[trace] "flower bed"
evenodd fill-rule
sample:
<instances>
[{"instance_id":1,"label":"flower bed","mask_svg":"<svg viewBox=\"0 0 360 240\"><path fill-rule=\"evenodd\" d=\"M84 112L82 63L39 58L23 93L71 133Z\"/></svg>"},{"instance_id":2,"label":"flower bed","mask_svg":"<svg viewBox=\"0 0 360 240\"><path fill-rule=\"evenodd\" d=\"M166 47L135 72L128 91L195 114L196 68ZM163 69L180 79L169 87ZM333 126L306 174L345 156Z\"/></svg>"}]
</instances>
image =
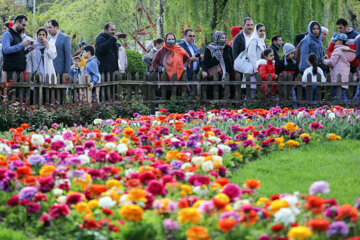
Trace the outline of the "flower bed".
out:
<instances>
[{"instance_id":1,"label":"flower bed","mask_svg":"<svg viewBox=\"0 0 360 240\"><path fill-rule=\"evenodd\" d=\"M338 205L335 199L326 199L326 195L331 189L325 181L315 182L309 189L309 194L289 193L270 196L258 196L257 191L261 184L257 179L249 179L244 183L231 183L228 177L228 167L236 167L268 152L297 147L317 141L335 141L342 137L359 138L360 111L337 107L330 109L326 107L315 109L298 109L293 111L278 108L251 110L191 111L186 114L172 114L162 109L159 116L142 116L135 114L135 119L97 120L90 127L75 126L69 129L57 124L36 132L27 131L28 123L2 134L0 141L0 216L2 224L12 228L24 230L30 237L40 236L46 239L224 239L340 239L359 236L358 212L360 208L360 198L353 204Z\"/></svg>"}]
</instances>

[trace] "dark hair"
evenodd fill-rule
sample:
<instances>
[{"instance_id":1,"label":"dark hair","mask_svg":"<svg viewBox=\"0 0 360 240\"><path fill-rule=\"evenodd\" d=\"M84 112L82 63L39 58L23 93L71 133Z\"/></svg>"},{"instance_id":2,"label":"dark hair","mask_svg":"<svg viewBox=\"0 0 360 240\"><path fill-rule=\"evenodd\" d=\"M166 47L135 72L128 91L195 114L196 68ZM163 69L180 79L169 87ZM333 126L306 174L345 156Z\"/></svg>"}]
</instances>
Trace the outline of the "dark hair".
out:
<instances>
[{"instance_id":1,"label":"dark hair","mask_svg":"<svg viewBox=\"0 0 360 240\"><path fill-rule=\"evenodd\" d=\"M175 39L176 42L176 36L173 32L169 32L165 34L165 36L164 40L166 41L167 39L168 34L169 35L173 35Z\"/></svg>"},{"instance_id":2,"label":"dark hair","mask_svg":"<svg viewBox=\"0 0 360 240\"><path fill-rule=\"evenodd\" d=\"M161 38L159 38L154 41L154 46L157 46L155 45L160 44L164 42L165 41Z\"/></svg>"},{"instance_id":3,"label":"dark hair","mask_svg":"<svg viewBox=\"0 0 360 240\"><path fill-rule=\"evenodd\" d=\"M272 49L268 48L267 48L262 52L261 57L262 59L266 59L264 58L266 57L272 53L274 51Z\"/></svg>"},{"instance_id":4,"label":"dark hair","mask_svg":"<svg viewBox=\"0 0 360 240\"><path fill-rule=\"evenodd\" d=\"M14 21L15 24L18 20L19 23L22 23L24 19L27 21L28 21L28 17L27 19L26 15L21 14L17 16L16 17Z\"/></svg>"},{"instance_id":5,"label":"dark hair","mask_svg":"<svg viewBox=\"0 0 360 240\"><path fill-rule=\"evenodd\" d=\"M83 42L79 43L78 47L79 45L79 49L80 48L85 45L86 47L87 43L85 41L81 41Z\"/></svg>"},{"instance_id":6,"label":"dark hair","mask_svg":"<svg viewBox=\"0 0 360 240\"><path fill-rule=\"evenodd\" d=\"M84 50L86 52L90 52L90 53L93 57L95 53L95 50L93 46L89 45L85 47Z\"/></svg>"},{"instance_id":7,"label":"dark hair","mask_svg":"<svg viewBox=\"0 0 360 240\"><path fill-rule=\"evenodd\" d=\"M317 22L312 22L311 26L310 24L310 28L311 32L313 28L316 24L318 26L320 31L321 31L321 27L319 23Z\"/></svg>"},{"instance_id":8,"label":"dark hair","mask_svg":"<svg viewBox=\"0 0 360 240\"><path fill-rule=\"evenodd\" d=\"M73 60L75 61L77 59L81 61L81 57L78 55L74 57Z\"/></svg>"},{"instance_id":9,"label":"dark hair","mask_svg":"<svg viewBox=\"0 0 360 240\"><path fill-rule=\"evenodd\" d=\"M265 27L264 24L260 23L259 22L256 26L256 31L258 31L261 27Z\"/></svg>"},{"instance_id":10,"label":"dark hair","mask_svg":"<svg viewBox=\"0 0 360 240\"><path fill-rule=\"evenodd\" d=\"M184 31L184 36L186 36L188 32L194 32L192 31L194 30L189 28Z\"/></svg>"},{"instance_id":11,"label":"dark hair","mask_svg":"<svg viewBox=\"0 0 360 240\"><path fill-rule=\"evenodd\" d=\"M58 27L59 29L59 22L58 24L57 20L53 19L49 21L47 22L52 24L51 25L54 27Z\"/></svg>"},{"instance_id":12,"label":"dark hair","mask_svg":"<svg viewBox=\"0 0 360 240\"><path fill-rule=\"evenodd\" d=\"M250 17L247 17L243 19L243 25L245 25L247 21L252 21L254 20Z\"/></svg>"},{"instance_id":13,"label":"dark hair","mask_svg":"<svg viewBox=\"0 0 360 240\"><path fill-rule=\"evenodd\" d=\"M42 32L45 32L46 36L48 36L47 30L43 27L41 27L37 29L37 34L36 34L37 36L40 32L44 31Z\"/></svg>"},{"instance_id":14,"label":"dark hair","mask_svg":"<svg viewBox=\"0 0 360 240\"><path fill-rule=\"evenodd\" d=\"M110 22L106 23L106 25L104 27L105 30L108 30L110 26L110 25L114 25L114 26L116 25L112 22Z\"/></svg>"},{"instance_id":15,"label":"dark hair","mask_svg":"<svg viewBox=\"0 0 360 240\"><path fill-rule=\"evenodd\" d=\"M316 75L317 74L318 60L318 56L317 58L316 54L312 53L307 57L307 59L312 66L313 68L313 72L312 70L313 75Z\"/></svg>"},{"instance_id":16,"label":"dark hair","mask_svg":"<svg viewBox=\"0 0 360 240\"><path fill-rule=\"evenodd\" d=\"M343 18L340 18L336 21L336 25L339 25L348 26L348 24L347 20Z\"/></svg>"},{"instance_id":17,"label":"dark hair","mask_svg":"<svg viewBox=\"0 0 360 240\"><path fill-rule=\"evenodd\" d=\"M277 39L281 37L280 35L274 35L271 39L272 42L279 40Z\"/></svg>"}]
</instances>

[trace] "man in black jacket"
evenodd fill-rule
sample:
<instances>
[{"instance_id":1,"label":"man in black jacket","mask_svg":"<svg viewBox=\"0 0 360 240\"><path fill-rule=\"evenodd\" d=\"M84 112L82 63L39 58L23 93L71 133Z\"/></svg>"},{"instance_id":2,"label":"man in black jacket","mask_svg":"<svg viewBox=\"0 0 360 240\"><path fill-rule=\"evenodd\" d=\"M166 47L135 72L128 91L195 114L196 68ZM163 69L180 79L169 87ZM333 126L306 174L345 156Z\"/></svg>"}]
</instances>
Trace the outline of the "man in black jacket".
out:
<instances>
[{"instance_id":1,"label":"man in black jacket","mask_svg":"<svg viewBox=\"0 0 360 240\"><path fill-rule=\"evenodd\" d=\"M245 50L248 45L249 45L252 34L253 33L254 25L252 18L248 17L243 20L242 30L243 29L239 34L237 34L233 41L232 49L234 61L238 56L239 54Z\"/></svg>"},{"instance_id":2,"label":"man in black jacket","mask_svg":"<svg viewBox=\"0 0 360 240\"><path fill-rule=\"evenodd\" d=\"M104 32L100 33L96 38L95 49L96 47L96 56L100 63L99 68L99 72L105 74L110 73L111 77L114 72L119 70L118 63L118 51L117 40L119 39L119 35L115 34L116 28L114 23L108 22L104 28Z\"/></svg>"},{"instance_id":3,"label":"man in black jacket","mask_svg":"<svg viewBox=\"0 0 360 240\"><path fill-rule=\"evenodd\" d=\"M282 37L278 35L274 35L271 40L272 40L272 43L269 48L271 48L272 49L274 53L274 57L275 63L279 63L280 61L280 57L278 52L283 43L282 41Z\"/></svg>"}]
</instances>

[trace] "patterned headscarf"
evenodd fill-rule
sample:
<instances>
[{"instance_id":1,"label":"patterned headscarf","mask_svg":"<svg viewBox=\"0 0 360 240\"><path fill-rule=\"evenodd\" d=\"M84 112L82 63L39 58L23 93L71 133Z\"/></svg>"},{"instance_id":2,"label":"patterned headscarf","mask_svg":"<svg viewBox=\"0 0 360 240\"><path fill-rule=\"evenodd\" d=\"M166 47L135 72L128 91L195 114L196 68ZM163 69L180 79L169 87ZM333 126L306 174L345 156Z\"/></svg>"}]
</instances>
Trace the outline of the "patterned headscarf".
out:
<instances>
[{"instance_id":1,"label":"patterned headscarf","mask_svg":"<svg viewBox=\"0 0 360 240\"><path fill-rule=\"evenodd\" d=\"M224 54L220 51L225 48L225 44L221 44L220 40L222 35L225 34L226 36L226 33L222 31L215 31L212 37L212 41L214 41L207 46L211 53L211 56L216 58L219 62L222 69L223 74L222 77L222 81L224 81L225 77L226 70L223 55Z\"/></svg>"}]
</instances>

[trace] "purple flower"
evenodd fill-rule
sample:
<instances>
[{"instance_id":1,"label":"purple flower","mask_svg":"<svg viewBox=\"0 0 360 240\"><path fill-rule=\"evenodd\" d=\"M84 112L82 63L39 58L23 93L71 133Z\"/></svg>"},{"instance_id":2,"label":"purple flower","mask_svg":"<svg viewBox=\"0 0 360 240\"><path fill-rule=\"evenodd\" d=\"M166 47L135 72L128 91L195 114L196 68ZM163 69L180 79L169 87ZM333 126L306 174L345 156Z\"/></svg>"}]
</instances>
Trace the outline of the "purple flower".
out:
<instances>
[{"instance_id":1,"label":"purple flower","mask_svg":"<svg viewBox=\"0 0 360 240\"><path fill-rule=\"evenodd\" d=\"M68 159L66 160L68 161L66 161L68 165L80 165L82 164L82 160L80 158L76 157L72 157Z\"/></svg>"},{"instance_id":2,"label":"purple flower","mask_svg":"<svg viewBox=\"0 0 360 240\"><path fill-rule=\"evenodd\" d=\"M240 214L234 211L229 211L231 212L226 212L222 213L219 217L219 219L232 218L236 220L236 222L238 222L240 218Z\"/></svg>"},{"instance_id":3,"label":"purple flower","mask_svg":"<svg viewBox=\"0 0 360 240\"><path fill-rule=\"evenodd\" d=\"M20 160L14 160L16 161L12 161L9 165L11 170L13 170L13 171L17 169L18 167L25 166L26 164Z\"/></svg>"},{"instance_id":4,"label":"purple flower","mask_svg":"<svg viewBox=\"0 0 360 240\"><path fill-rule=\"evenodd\" d=\"M355 206L354 206L359 212L360 210L360 198L358 198L355 203Z\"/></svg>"},{"instance_id":5,"label":"purple flower","mask_svg":"<svg viewBox=\"0 0 360 240\"><path fill-rule=\"evenodd\" d=\"M178 160L173 160L171 163L172 169L176 170L180 169L182 165L182 161Z\"/></svg>"},{"instance_id":6,"label":"purple flower","mask_svg":"<svg viewBox=\"0 0 360 240\"><path fill-rule=\"evenodd\" d=\"M309 194L313 195L318 193L322 193L326 194L330 193L330 188L328 182L324 181L316 181L310 186L309 190Z\"/></svg>"},{"instance_id":7,"label":"purple flower","mask_svg":"<svg viewBox=\"0 0 360 240\"><path fill-rule=\"evenodd\" d=\"M174 170L176 171L172 171L171 174L173 176L175 176L178 181L182 181L185 180L185 173L179 170Z\"/></svg>"},{"instance_id":8,"label":"purple flower","mask_svg":"<svg viewBox=\"0 0 360 240\"><path fill-rule=\"evenodd\" d=\"M155 154L156 155L161 156L165 153L163 152L161 147L157 147L159 148L156 148L154 152Z\"/></svg>"},{"instance_id":9,"label":"purple flower","mask_svg":"<svg viewBox=\"0 0 360 240\"><path fill-rule=\"evenodd\" d=\"M170 168L167 164L163 164L159 166L158 169L165 175L169 174L170 172Z\"/></svg>"},{"instance_id":10,"label":"purple flower","mask_svg":"<svg viewBox=\"0 0 360 240\"><path fill-rule=\"evenodd\" d=\"M74 170L69 172L69 177L72 178L76 178L74 177L80 178L82 178L80 179L84 178L86 173L84 172L86 171L80 170Z\"/></svg>"},{"instance_id":11,"label":"purple flower","mask_svg":"<svg viewBox=\"0 0 360 240\"><path fill-rule=\"evenodd\" d=\"M232 151L234 151L238 149L238 144L234 143L230 143L228 146L230 147Z\"/></svg>"},{"instance_id":12,"label":"purple flower","mask_svg":"<svg viewBox=\"0 0 360 240\"><path fill-rule=\"evenodd\" d=\"M180 224L179 226L179 223L171 219L164 219L163 224L164 228L168 230L173 230L179 228Z\"/></svg>"},{"instance_id":13,"label":"purple flower","mask_svg":"<svg viewBox=\"0 0 360 240\"><path fill-rule=\"evenodd\" d=\"M251 139L249 140L247 140L243 141L242 145L245 149L246 148L250 146L254 146L255 144L253 140Z\"/></svg>"},{"instance_id":14,"label":"purple flower","mask_svg":"<svg viewBox=\"0 0 360 240\"><path fill-rule=\"evenodd\" d=\"M336 206L332 206L327 208L326 209L324 213L324 217L334 219L337 215L338 210L337 212L338 207Z\"/></svg>"},{"instance_id":15,"label":"purple flower","mask_svg":"<svg viewBox=\"0 0 360 240\"><path fill-rule=\"evenodd\" d=\"M343 236L347 236L349 232L349 228L348 227L344 221L335 221L331 223L326 233L329 238L334 236L334 235L338 237Z\"/></svg>"},{"instance_id":16,"label":"purple flower","mask_svg":"<svg viewBox=\"0 0 360 240\"><path fill-rule=\"evenodd\" d=\"M41 155L33 154L30 156L29 155L28 162L29 162L31 166L38 165L42 165L46 163L46 159Z\"/></svg>"},{"instance_id":17,"label":"purple flower","mask_svg":"<svg viewBox=\"0 0 360 240\"><path fill-rule=\"evenodd\" d=\"M0 181L0 189L5 192L11 192L15 189L14 188L12 184L12 180L8 177L4 178Z\"/></svg>"},{"instance_id":18,"label":"purple flower","mask_svg":"<svg viewBox=\"0 0 360 240\"><path fill-rule=\"evenodd\" d=\"M20 201L25 200L29 200L31 201L37 192L37 188L35 187L29 186L31 187L25 187L21 189L18 195L19 195L19 199Z\"/></svg>"},{"instance_id":19,"label":"purple flower","mask_svg":"<svg viewBox=\"0 0 360 240\"><path fill-rule=\"evenodd\" d=\"M188 141L186 145L188 149L189 148L193 148L196 147L197 142L193 140L189 141Z\"/></svg>"}]
</instances>

